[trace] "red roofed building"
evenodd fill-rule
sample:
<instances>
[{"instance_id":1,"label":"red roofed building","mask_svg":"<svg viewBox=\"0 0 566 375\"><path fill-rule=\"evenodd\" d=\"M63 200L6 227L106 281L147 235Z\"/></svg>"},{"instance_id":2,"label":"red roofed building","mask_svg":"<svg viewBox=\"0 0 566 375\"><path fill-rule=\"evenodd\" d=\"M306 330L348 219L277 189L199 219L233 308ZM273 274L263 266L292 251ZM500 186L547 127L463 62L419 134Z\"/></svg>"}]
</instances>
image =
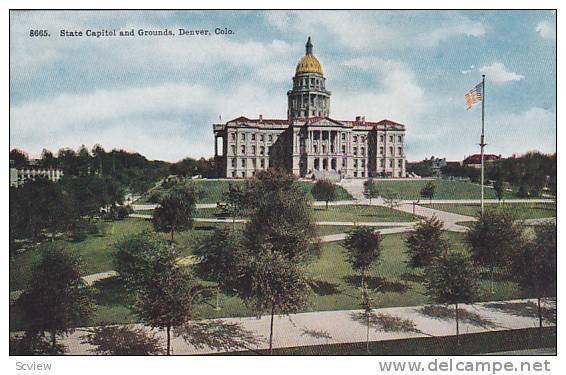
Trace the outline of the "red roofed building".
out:
<instances>
[{"instance_id":1,"label":"red roofed building","mask_svg":"<svg viewBox=\"0 0 566 375\"><path fill-rule=\"evenodd\" d=\"M322 65L312 53L312 45L309 37L306 46L306 54L299 61L293 81L293 89L287 92L288 102L287 119L267 119L260 115L256 120L241 116L222 124L213 124L215 139L215 156L221 176L231 178L246 178L253 177L257 171L276 166L286 169L300 177L320 177L333 175L340 178L364 178L377 176L398 177L406 177L405 167L406 163L404 147L405 125L386 119L376 122L365 120L365 116L358 116L353 120L338 120L330 118L330 92L325 88L326 79L323 74Z\"/></svg>"},{"instance_id":2,"label":"red roofed building","mask_svg":"<svg viewBox=\"0 0 566 375\"><path fill-rule=\"evenodd\" d=\"M481 154L475 154L468 156L464 159L462 165L477 168L481 168ZM501 155L489 154L484 154L484 163L487 163L495 161L501 159Z\"/></svg>"}]
</instances>

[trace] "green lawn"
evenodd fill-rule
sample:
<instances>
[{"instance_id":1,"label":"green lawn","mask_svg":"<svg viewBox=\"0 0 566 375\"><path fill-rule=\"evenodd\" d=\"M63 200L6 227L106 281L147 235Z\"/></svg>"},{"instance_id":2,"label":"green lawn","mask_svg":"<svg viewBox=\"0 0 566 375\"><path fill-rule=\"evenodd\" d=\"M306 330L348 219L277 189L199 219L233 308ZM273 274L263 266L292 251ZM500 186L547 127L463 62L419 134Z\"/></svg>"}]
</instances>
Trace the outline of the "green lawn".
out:
<instances>
[{"instance_id":1,"label":"green lawn","mask_svg":"<svg viewBox=\"0 0 566 375\"><path fill-rule=\"evenodd\" d=\"M225 180L209 180L203 179L201 180L192 180L200 192L200 195L197 203L216 203L220 201L224 201L226 193L230 184L241 184L245 183L245 180L235 180L231 181ZM345 189L340 186L337 186L337 200L349 200L353 198ZM303 181L298 181L300 189L306 193L312 199L311 190L314 183ZM147 197L143 196L134 203L138 204L143 204L147 203Z\"/></svg>"},{"instance_id":2,"label":"green lawn","mask_svg":"<svg viewBox=\"0 0 566 375\"><path fill-rule=\"evenodd\" d=\"M360 309L361 293L359 287L359 279L346 260L346 255L339 242L322 244L321 256L308 266L308 271L313 280L313 292L310 305L305 311L315 311L353 309ZM373 290L372 296L376 307L408 306L425 304L431 302L426 295L421 276L406 266L405 261L403 234L393 234L383 236L383 250L382 261L370 276L368 283ZM98 284L99 294L97 312L93 320L93 324L97 322L109 322L122 323L136 321L128 306L131 300L125 293L119 280L112 281L108 280ZM201 318L211 318L249 316L255 316L254 312L247 308L237 296L222 294L220 298L222 308L219 312L214 309L214 284L204 283L211 286L209 302L200 305L198 309ZM481 280L482 293L479 300L502 300L522 297L515 284L504 280L495 280L495 295L488 294L489 282L485 272ZM465 251L462 234L458 233L446 232L446 236L453 245L451 249L455 251Z\"/></svg>"},{"instance_id":3,"label":"green lawn","mask_svg":"<svg viewBox=\"0 0 566 375\"><path fill-rule=\"evenodd\" d=\"M470 183L471 182L453 181L437 179L432 182L436 185L434 199L480 199L481 191L481 185ZM401 199L419 199L421 190L430 180L383 180L375 179L376 183L380 192L388 190L398 193ZM485 187L485 199L496 199L496 195L493 188ZM505 192L505 198L516 198L513 192ZM423 202L427 200L420 198Z\"/></svg>"},{"instance_id":4,"label":"green lawn","mask_svg":"<svg viewBox=\"0 0 566 375\"><path fill-rule=\"evenodd\" d=\"M341 205L339 206L329 206L327 210L325 207L317 207L313 208L314 212L314 219L317 221L341 221L364 222L410 222L415 220L412 215L408 213L379 206L355 205Z\"/></svg>"},{"instance_id":5,"label":"green lawn","mask_svg":"<svg viewBox=\"0 0 566 375\"><path fill-rule=\"evenodd\" d=\"M101 234L90 236L82 242L72 242L64 240L59 240L55 242L64 245L71 251L81 256L83 263L82 274L87 275L95 273L108 271L113 269L112 256L113 244L128 235L142 232L146 230L152 230L151 222L143 219L127 219L125 220L98 224L101 229ZM29 279L32 266L38 261L41 251L46 244L42 244L34 249L18 254L13 261L10 261L10 291L24 289ZM204 236L218 226L229 225L221 223L195 223L192 230L179 233L174 236L178 245L180 256L184 256L190 254L192 250L190 246L195 238ZM169 238L169 234L162 234L164 238Z\"/></svg>"},{"instance_id":6,"label":"green lawn","mask_svg":"<svg viewBox=\"0 0 566 375\"><path fill-rule=\"evenodd\" d=\"M360 309L361 293L359 287L359 278L347 262L346 254L340 242L323 243L320 257L308 266L308 272L313 280L313 292L310 305L305 311L315 311L353 309ZM425 304L430 302L425 293L422 277L418 273L406 266L405 261L403 234L383 235L382 261L369 276L368 283L373 290L372 297L376 307L408 306ZM151 223L143 220L128 219L123 221L110 223L105 236L89 238L83 242L67 244L82 255L85 260L84 274L112 270L110 252L111 246L115 241L126 233L134 233L150 228ZM99 292L96 311L92 324L104 322L119 323L131 322L136 320L130 309L132 299L123 288L119 278L94 284ZM208 318L254 316L254 312L248 309L237 296L222 294L220 299L222 308L219 312L214 309L214 284L204 283L211 286L209 302L201 304L198 309L201 317ZM10 263L10 290L23 288L29 275L30 264L37 259L39 250L18 255L15 262ZM489 282L484 271L481 281L482 293L479 300L503 300L523 297L514 283L498 278L495 283L495 295L488 294ZM191 254L193 239L211 232L217 226L199 222L193 230L176 234L176 242L182 256ZM452 251L465 251L464 234L449 232L444 234L450 242ZM344 227L320 227L320 234L339 233L350 228ZM16 324L17 319L13 318L10 324Z\"/></svg>"},{"instance_id":7,"label":"green lawn","mask_svg":"<svg viewBox=\"0 0 566 375\"><path fill-rule=\"evenodd\" d=\"M556 205L553 203L503 203L501 204L486 204L485 206L486 210L502 210L512 213L518 220L553 217L556 217ZM478 216L480 209L480 204L433 204L431 205L423 205L425 206L444 211L470 216Z\"/></svg>"},{"instance_id":8,"label":"green lawn","mask_svg":"<svg viewBox=\"0 0 566 375\"><path fill-rule=\"evenodd\" d=\"M315 221L339 221L362 222L410 222L415 220L411 214L379 206L355 205L342 205L338 206L329 206L327 210L324 206L313 207L313 216ZM221 209L215 208L205 208L201 209L197 209L195 213L195 217L210 218L229 218Z\"/></svg>"}]
</instances>

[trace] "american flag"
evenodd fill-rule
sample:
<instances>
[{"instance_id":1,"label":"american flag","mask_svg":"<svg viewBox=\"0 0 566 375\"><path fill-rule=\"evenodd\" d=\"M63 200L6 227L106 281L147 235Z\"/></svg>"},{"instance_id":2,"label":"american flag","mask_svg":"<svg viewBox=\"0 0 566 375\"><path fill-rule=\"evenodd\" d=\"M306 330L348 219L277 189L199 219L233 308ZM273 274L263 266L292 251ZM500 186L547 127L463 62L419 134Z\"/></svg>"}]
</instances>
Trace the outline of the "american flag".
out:
<instances>
[{"instance_id":1,"label":"american flag","mask_svg":"<svg viewBox=\"0 0 566 375\"><path fill-rule=\"evenodd\" d=\"M480 101L482 101L483 83L484 82L482 82L478 84L471 90L466 94L465 95L465 99L467 107L467 111L468 110L475 104Z\"/></svg>"}]
</instances>

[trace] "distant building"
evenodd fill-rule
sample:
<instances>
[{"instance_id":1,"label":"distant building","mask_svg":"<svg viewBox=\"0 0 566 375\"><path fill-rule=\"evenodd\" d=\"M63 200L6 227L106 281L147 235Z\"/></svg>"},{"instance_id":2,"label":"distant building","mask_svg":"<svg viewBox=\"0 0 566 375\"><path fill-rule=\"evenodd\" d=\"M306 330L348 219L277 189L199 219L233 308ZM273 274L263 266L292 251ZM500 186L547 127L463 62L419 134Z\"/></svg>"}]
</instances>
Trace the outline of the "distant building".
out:
<instances>
[{"instance_id":1,"label":"distant building","mask_svg":"<svg viewBox=\"0 0 566 375\"><path fill-rule=\"evenodd\" d=\"M465 158L462 163L465 167L466 166L477 168L481 168L481 154L474 154ZM501 155L489 154L484 154L484 163L489 163L501 159Z\"/></svg>"},{"instance_id":2,"label":"distant building","mask_svg":"<svg viewBox=\"0 0 566 375\"><path fill-rule=\"evenodd\" d=\"M446 158L433 158L435 157L431 158L431 168L434 175L439 176L441 175L441 168L446 166Z\"/></svg>"},{"instance_id":3,"label":"distant building","mask_svg":"<svg viewBox=\"0 0 566 375\"><path fill-rule=\"evenodd\" d=\"M405 126L390 120L382 120L378 122L366 121L365 116L358 116L351 120L338 120L330 118L330 100L331 92L326 89L326 79L323 74L322 66L312 52L313 46L309 37L306 46L306 53L297 64L292 89L287 92L288 102L287 119L267 119L261 115L256 120L242 116L222 124L213 124L215 142L215 159L221 176L231 178L252 178L256 172L275 166L285 169L297 176L312 178L340 178L344 177L363 178L376 176L399 177L406 177L406 165L404 143L405 139Z\"/></svg>"},{"instance_id":4,"label":"distant building","mask_svg":"<svg viewBox=\"0 0 566 375\"><path fill-rule=\"evenodd\" d=\"M45 169L35 168L30 166L20 168L10 167L10 187L19 187L23 185L26 181L30 180L34 180L37 178L45 178L52 182L56 182L60 180L63 176L63 171L58 169Z\"/></svg>"}]
</instances>

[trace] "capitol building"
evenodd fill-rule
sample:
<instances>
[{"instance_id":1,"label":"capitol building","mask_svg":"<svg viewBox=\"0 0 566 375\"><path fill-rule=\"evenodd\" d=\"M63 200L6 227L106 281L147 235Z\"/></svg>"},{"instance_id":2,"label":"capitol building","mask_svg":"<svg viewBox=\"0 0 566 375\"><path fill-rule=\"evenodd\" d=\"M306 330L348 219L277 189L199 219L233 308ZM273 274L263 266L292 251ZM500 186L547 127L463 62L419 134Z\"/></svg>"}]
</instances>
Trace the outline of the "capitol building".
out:
<instances>
[{"instance_id":1,"label":"capitol building","mask_svg":"<svg viewBox=\"0 0 566 375\"><path fill-rule=\"evenodd\" d=\"M389 120L383 120L376 122L366 121L365 116L357 116L352 120L338 120L330 117L330 102L331 92L327 90L322 65L313 53L313 46L309 36L306 46L306 53L298 62L292 88L287 92L288 102L287 119L267 119L260 115L256 120L242 116L222 124L213 124L215 142L215 159L221 177L234 178L251 178L258 171L273 167L284 168L299 177L313 178L347 178L392 177L402 178L406 176L406 164L404 148L405 126Z\"/></svg>"}]
</instances>

